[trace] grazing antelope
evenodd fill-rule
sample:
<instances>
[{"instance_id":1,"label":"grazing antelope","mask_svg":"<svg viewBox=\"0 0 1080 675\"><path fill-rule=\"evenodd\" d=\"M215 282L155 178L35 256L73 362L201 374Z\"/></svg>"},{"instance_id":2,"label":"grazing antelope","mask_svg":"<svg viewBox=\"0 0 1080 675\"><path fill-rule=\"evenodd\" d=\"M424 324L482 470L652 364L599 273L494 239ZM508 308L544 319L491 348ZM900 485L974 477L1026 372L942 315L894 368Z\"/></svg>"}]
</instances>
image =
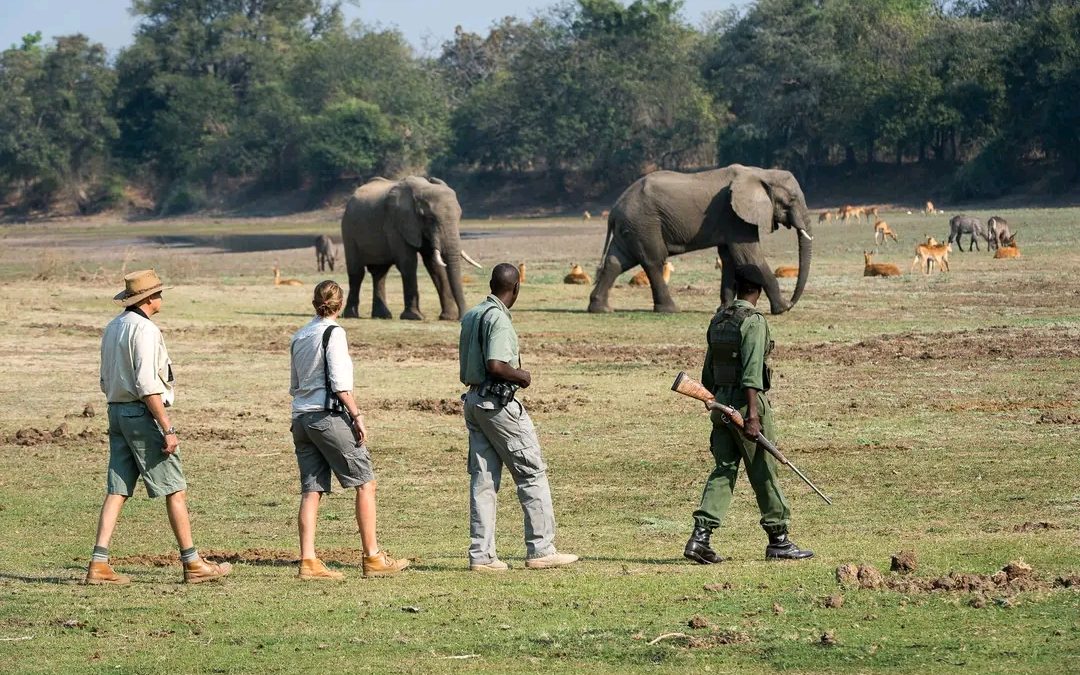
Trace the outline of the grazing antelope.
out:
<instances>
[{"instance_id":1,"label":"grazing antelope","mask_svg":"<svg viewBox=\"0 0 1080 675\"><path fill-rule=\"evenodd\" d=\"M916 245L915 256L912 263L912 269L918 264L925 275L929 273L936 264L940 273L949 271L948 253L952 251L952 243L938 244L933 237L928 237L927 243Z\"/></svg>"},{"instance_id":2,"label":"grazing antelope","mask_svg":"<svg viewBox=\"0 0 1080 675\"><path fill-rule=\"evenodd\" d=\"M604 219L606 221L608 217L610 214L610 210L606 209L600 213L600 218Z\"/></svg>"},{"instance_id":3,"label":"grazing antelope","mask_svg":"<svg viewBox=\"0 0 1080 675\"><path fill-rule=\"evenodd\" d=\"M892 231L887 222L881 220L877 220L874 225L875 231L874 233L875 245L882 245L890 236L894 242L898 242L898 239L894 231Z\"/></svg>"},{"instance_id":4,"label":"grazing antelope","mask_svg":"<svg viewBox=\"0 0 1080 675\"><path fill-rule=\"evenodd\" d=\"M651 285L648 279L646 272L642 269L631 278L628 285L639 287L650 287ZM669 283L671 274L675 269L670 261L665 261L662 271L663 279L665 283Z\"/></svg>"},{"instance_id":5,"label":"grazing antelope","mask_svg":"<svg viewBox=\"0 0 1080 675\"><path fill-rule=\"evenodd\" d=\"M519 282L524 284L526 280L526 262L522 262L518 264L519 278Z\"/></svg>"},{"instance_id":6,"label":"grazing antelope","mask_svg":"<svg viewBox=\"0 0 1080 675\"><path fill-rule=\"evenodd\" d=\"M794 278L798 276L798 267L792 266L780 266L775 269L774 276L778 278Z\"/></svg>"},{"instance_id":7,"label":"grazing antelope","mask_svg":"<svg viewBox=\"0 0 1080 675\"><path fill-rule=\"evenodd\" d=\"M820 223L832 220L833 216L832 211L826 210L818 214L818 223Z\"/></svg>"},{"instance_id":8,"label":"grazing antelope","mask_svg":"<svg viewBox=\"0 0 1080 675\"><path fill-rule=\"evenodd\" d=\"M871 215L876 220L879 214L879 207L875 206L870 207L866 210L867 220L869 221Z\"/></svg>"},{"instance_id":9,"label":"grazing antelope","mask_svg":"<svg viewBox=\"0 0 1080 675\"><path fill-rule=\"evenodd\" d=\"M875 252L868 252L864 250L864 277L873 277L878 276L885 277L901 275L901 271L895 264L885 263L872 263L872 257Z\"/></svg>"},{"instance_id":10,"label":"grazing antelope","mask_svg":"<svg viewBox=\"0 0 1080 675\"><path fill-rule=\"evenodd\" d=\"M583 213L582 219L586 221L591 220L592 216L590 212L586 209Z\"/></svg>"},{"instance_id":11,"label":"grazing antelope","mask_svg":"<svg viewBox=\"0 0 1080 675\"><path fill-rule=\"evenodd\" d=\"M1021 257L1020 252L1016 244L1016 235L1014 234L1003 241L1002 245L995 251L994 259L1017 258Z\"/></svg>"},{"instance_id":12,"label":"grazing antelope","mask_svg":"<svg viewBox=\"0 0 1080 675\"><path fill-rule=\"evenodd\" d=\"M567 284L586 285L592 283L591 277L576 263L574 263L569 273L564 278L564 283Z\"/></svg>"},{"instance_id":13,"label":"grazing antelope","mask_svg":"<svg viewBox=\"0 0 1080 675\"><path fill-rule=\"evenodd\" d=\"M865 211L861 207L857 207L850 205L843 205L838 212L838 217L846 224L850 218L855 218L856 221L860 221Z\"/></svg>"},{"instance_id":14,"label":"grazing antelope","mask_svg":"<svg viewBox=\"0 0 1080 675\"><path fill-rule=\"evenodd\" d=\"M932 215L938 213L932 201L927 201L923 211L925 215Z\"/></svg>"},{"instance_id":15,"label":"grazing antelope","mask_svg":"<svg viewBox=\"0 0 1080 675\"><path fill-rule=\"evenodd\" d=\"M293 278L281 278L279 268L276 263L273 268L274 276L274 286L300 286L305 284L301 280Z\"/></svg>"},{"instance_id":16,"label":"grazing antelope","mask_svg":"<svg viewBox=\"0 0 1080 675\"><path fill-rule=\"evenodd\" d=\"M333 272L337 256L337 252L336 247L332 239L327 235L324 234L317 237L314 244L315 248L318 271L323 272L327 266Z\"/></svg>"},{"instance_id":17,"label":"grazing antelope","mask_svg":"<svg viewBox=\"0 0 1080 675\"><path fill-rule=\"evenodd\" d=\"M1005 219L995 215L989 218L987 222L987 232L988 244L992 244L992 247L996 249L1002 246L1007 246L1007 240L1013 236L1007 222Z\"/></svg>"}]
</instances>

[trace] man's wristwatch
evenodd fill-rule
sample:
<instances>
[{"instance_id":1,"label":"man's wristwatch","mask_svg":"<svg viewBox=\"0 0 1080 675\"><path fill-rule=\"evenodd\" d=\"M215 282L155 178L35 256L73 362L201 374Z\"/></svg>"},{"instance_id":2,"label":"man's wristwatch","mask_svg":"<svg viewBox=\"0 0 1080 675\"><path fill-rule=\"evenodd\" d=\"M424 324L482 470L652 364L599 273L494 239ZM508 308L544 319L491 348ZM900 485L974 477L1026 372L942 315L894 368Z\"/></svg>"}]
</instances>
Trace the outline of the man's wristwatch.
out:
<instances>
[{"instance_id":1,"label":"man's wristwatch","mask_svg":"<svg viewBox=\"0 0 1080 675\"><path fill-rule=\"evenodd\" d=\"M172 435L176 435L177 434L176 430L174 426L170 426L169 428L164 430L163 433L164 436Z\"/></svg>"}]
</instances>

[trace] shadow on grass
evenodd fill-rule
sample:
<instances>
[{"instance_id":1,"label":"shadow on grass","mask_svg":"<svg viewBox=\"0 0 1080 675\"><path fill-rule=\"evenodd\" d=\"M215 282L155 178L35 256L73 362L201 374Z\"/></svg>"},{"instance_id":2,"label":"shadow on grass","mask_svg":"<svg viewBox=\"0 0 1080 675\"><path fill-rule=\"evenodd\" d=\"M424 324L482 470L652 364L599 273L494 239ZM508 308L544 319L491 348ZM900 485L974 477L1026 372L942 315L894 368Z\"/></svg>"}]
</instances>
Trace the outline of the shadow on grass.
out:
<instances>
[{"instance_id":1,"label":"shadow on grass","mask_svg":"<svg viewBox=\"0 0 1080 675\"><path fill-rule=\"evenodd\" d=\"M72 585L80 585L81 580L76 578L53 576L34 576L9 573L0 573L0 580L4 580L17 581L30 584ZM79 568L81 573L83 568Z\"/></svg>"}]
</instances>

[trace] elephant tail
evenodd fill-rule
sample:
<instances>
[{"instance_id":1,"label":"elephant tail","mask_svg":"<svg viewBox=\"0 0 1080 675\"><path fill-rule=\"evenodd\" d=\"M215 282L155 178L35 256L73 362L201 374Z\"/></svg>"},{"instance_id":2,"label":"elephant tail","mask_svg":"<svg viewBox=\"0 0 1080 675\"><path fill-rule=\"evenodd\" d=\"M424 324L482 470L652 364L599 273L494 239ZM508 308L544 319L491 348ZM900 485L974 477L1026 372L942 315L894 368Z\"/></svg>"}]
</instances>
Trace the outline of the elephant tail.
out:
<instances>
[{"instance_id":1,"label":"elephant tail","mask_svg":"<svg viewBox=\"0 0 1080 675\"><path fill-rule=\"evenodd\" d=\"M611 245L613 240L615 217L614 213L609 213L607 231L605 239L605 243L600 263L597 268L596 275L598 278L606 263L610 250Z\"/></svg>"}]
</instances>

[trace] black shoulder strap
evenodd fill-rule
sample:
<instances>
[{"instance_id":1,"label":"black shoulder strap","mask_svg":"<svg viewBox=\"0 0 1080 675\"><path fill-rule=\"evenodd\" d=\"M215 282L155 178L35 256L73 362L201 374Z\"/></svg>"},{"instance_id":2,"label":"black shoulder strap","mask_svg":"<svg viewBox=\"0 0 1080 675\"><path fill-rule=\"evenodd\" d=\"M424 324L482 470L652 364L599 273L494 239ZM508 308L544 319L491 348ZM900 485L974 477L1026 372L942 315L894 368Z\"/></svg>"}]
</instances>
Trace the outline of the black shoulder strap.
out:
<instances>
[{"instance_id":1,"label":"black shoulder strap","mask_svg":"<svg viewBox=\"0 0 1080 675\"><path fill-rule=\"evenodd\" d=\"M485 341L482 333L484 324L484 320L491 311L499 308L496 306L491 306L484 311L480 316L476 328L478 340L481 350L482 358L486 368L487 357L486 359ZM488 332L488 337L490 337L490 329Z\"/></svg>"},{"instance_id":2,"label":"black shoulder strap","mask_svg":"<svg viewBox=\"0 0 1080 675\"><path fill-rule=\"evenodd\" d=\"M336 325L330 325L324 331L322 335L322 340L324 375L325 398L324 403L324 409L331 411L339 411L344 408L340 400L333 391L329 374L328 355L328 346L331 335Z\"/></svg>"}]
</instances>

